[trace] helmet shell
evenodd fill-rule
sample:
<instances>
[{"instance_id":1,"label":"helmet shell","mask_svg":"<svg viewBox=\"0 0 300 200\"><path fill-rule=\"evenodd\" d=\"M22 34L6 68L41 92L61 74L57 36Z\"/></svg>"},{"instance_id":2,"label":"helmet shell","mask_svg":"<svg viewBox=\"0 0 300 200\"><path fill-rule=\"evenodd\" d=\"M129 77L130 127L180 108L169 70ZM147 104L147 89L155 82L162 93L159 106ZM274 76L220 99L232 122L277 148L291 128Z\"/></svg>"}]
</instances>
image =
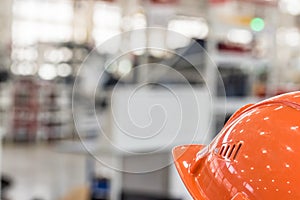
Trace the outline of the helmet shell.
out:
<instances>
[{"instance_id":1,"label":"helmet shell","mask_svg":"<svg viewBox=\"0 0 300 200\"><path fill-rule=\"evenodd\" d=\"M300 174L298 170L300 165L300 91L274 97L256 104L243 107L232 116L218 135L209 146L199 145L189 145L174 148L173 153L176 166L183 181L194 199L279 199L300 199Z\"/></svg>"}]
</instances>

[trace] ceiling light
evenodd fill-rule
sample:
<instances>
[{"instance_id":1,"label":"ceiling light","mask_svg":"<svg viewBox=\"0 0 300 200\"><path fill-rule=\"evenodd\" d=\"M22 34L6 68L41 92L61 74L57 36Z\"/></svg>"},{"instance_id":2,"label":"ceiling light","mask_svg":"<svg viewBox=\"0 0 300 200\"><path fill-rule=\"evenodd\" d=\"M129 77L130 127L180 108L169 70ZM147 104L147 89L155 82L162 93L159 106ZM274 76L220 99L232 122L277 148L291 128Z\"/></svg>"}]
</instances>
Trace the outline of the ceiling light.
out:
<instances>
[{"instance_id":1,"label":"ceiling light","mask_svg":"<svg viewBox=\"0 0 300 200\"><path fill-rule=\"evenodd\" d=\"M124 75L128 74L131 70L132 68L132 64L130 60L126 59L122 60L119 62L118 68L118 72L120 75Z\"/></svg>"},{"instance_id":2,"label":"ceiling light","mask_svg":"<svg viewBox=\"0 0 300 200\"><path fill-rule=\"evenodd\" d=\"M282 10L284 12L288 13L292 15L299 15L300 13L300 1L296 0L280 0L279 2L279 6L280 10Z\"/></svg>"},{"instance_id":3,"label":"ceiling light","mask_svg":"<svg viewBox=\"0 0 300 200\"><path fill-rule=\"evenodd\" d=\"M227 35L228 40L233 43L248 44L252 42L253 38L252 33L250 31L242 29L233 29L229 31Z\"/></svg>"},{"instance_id":4,"label":"ceiling light","mask_svg":"<svg viewBox=\"0 0 300 200\"><path fill-rule=\"evenodd\" d=\"M46 80L50 80L54 79L57 75L56 69L54 65L50 64L43 64L42 66L41 64L39 71L38 70L38 74L42 79Z\"/></svg>"},{"instance_id":5,"label":"ceiling light","mask_svg":"<svg viewBox=\"0 0 300 200\"><path fill-rule=\"evenodd\" d=\"M70 75L71 75L72 71L72 69L70 65L63 63L65 64L59 64L57 67L57 75L62 77L66 77Z\"/></svg>"}]
</instances>

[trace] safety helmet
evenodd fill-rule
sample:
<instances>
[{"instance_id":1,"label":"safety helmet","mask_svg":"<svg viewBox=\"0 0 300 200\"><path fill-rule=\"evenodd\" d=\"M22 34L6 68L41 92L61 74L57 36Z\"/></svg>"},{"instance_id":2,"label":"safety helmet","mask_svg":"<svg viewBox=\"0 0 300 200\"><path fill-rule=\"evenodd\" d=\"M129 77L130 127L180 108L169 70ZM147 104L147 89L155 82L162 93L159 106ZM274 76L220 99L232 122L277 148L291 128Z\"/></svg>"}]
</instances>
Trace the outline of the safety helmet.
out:
<instances>
[{"instance_id":1,"label":"safety helmet","mask_svg":"<svg viewBox=\"0 0 300 200\"><path fill-rule=\"evenodd\" d=\"M173 148L173 155L176 167L186 187L194 199L224 199L228 200L273 199L300 199L300 92L293 92L274 97L255 104L245 106L240 109L231 117L217 136L209 145L186 145Z\"/></svg>"}]
</instances>

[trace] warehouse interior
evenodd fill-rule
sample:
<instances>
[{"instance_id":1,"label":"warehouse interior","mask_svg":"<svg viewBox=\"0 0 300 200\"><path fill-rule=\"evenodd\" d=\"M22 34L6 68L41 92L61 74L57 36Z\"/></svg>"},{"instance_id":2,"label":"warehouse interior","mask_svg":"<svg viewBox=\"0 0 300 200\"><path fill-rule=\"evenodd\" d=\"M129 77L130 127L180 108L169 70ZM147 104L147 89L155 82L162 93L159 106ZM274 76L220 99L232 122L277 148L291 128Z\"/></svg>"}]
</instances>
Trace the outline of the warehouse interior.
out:
<instances>
[{"instance_id":1,"label":"warehouse interior","mask_svg":"<svg viewBox=\"0 0 300 200\"><path fill-rule=\"evenodd\" d=\"M42 0L5 0L0 2L0 84L1 186L1 200L102 200L106 199L119 200L157 200L161 199L186 200L191 198L176 172L172 159L172 148L178 145L194 143L208 144L216 136L230 116L242 106L262 100L272 96L300 89L300 1L292 0Z\"/></svg>"}]
</instances>

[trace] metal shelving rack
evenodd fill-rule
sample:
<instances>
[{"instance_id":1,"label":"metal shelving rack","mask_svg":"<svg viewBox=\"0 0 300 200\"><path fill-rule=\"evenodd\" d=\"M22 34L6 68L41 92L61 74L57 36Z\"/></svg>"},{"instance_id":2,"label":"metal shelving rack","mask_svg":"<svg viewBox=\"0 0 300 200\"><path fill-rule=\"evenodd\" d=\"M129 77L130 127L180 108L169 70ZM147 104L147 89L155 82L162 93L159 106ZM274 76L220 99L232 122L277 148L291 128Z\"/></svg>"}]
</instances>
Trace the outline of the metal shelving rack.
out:
<instances>
[{"instance_id":1,"label":"metal shelving rack","mask_svg":"<svg viewBox=\"0 0 300 200\"><path fill-rule=\"evenodd\" d=\"M242 106L250 103L254 103L266 97L274 94L275 87L273 83L277 81L272 77L276 70L276 34L270 34L270 32L276 32L276 24L274 24L274 16L276 16L275 6L266 5L256 5L255 3L234 1L218 4L213 4L209 6L207 18L210 24L210 34L208 38L208 52L212 59L215 63L221 75L225 78L223 71L228 71L233 70L242 72L248 80L244 80L245 86L245 94L232 94L228 96L228 84L224 78L225 89L227 95L215 93L216 102L215 103L215 121L220 124L219 120L223 120ZM240 29L248 31L252 34L253 40L250 46L251 49L244 53L231 51L222 51L218 49L218 42L226 42L226 35L230 29ZM268 35L267 41L269 50L264 56L257 56L254 51L256 39ZM250 25L250 20L255 17L260 17L264 18L265 26L263 30L259 32L251 30ZM255 86L259 80L259 76L258 72L263 72L268 76L267 80L264 80L264 94L255 94ZM214 71L215 70L210 70L209 75L212 79L219 74ZM229 7L231 7L231 12L228 12ZM222 127L217 127L217 132ZM235 8L238 12L232 12ZM242 23L238 22L244 20ZM268 15L265 14L267 11Z\"/></svg>"}]
</instances>

